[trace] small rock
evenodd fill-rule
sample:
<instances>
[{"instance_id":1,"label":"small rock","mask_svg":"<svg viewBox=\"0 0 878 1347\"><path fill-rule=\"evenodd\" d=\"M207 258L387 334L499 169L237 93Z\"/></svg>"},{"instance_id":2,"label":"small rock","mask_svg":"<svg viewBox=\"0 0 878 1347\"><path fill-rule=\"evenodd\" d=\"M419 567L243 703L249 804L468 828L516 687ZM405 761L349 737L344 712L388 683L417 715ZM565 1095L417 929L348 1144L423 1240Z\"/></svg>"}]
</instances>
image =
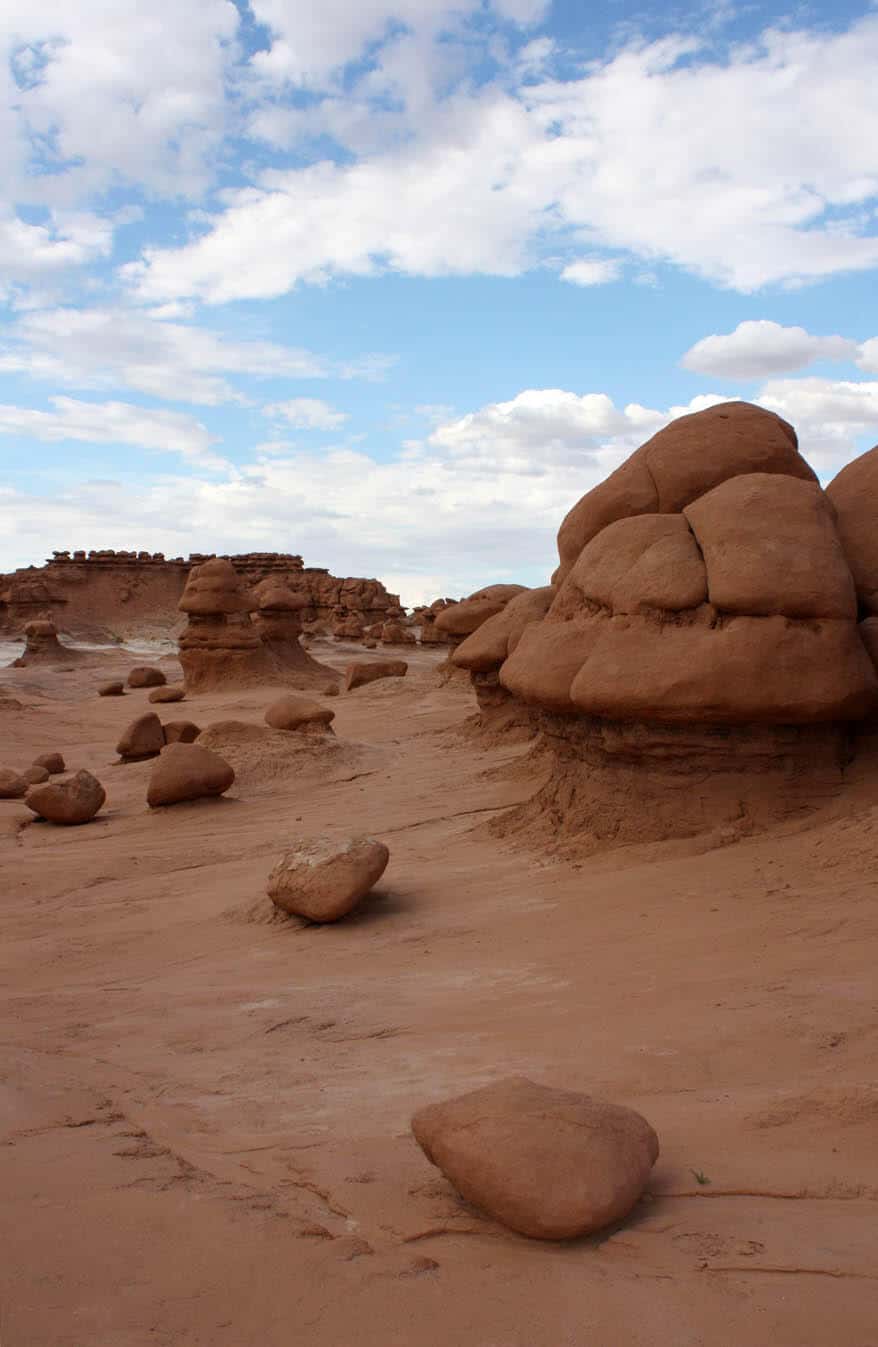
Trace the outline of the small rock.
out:
<instances>
[{"instance_id":1,"label":"small rock","mask_svg":"<svg viewBox=\"0 0 878 1347\"><path fill-rule=\"evenodd\" d=\"M52 752L41 755L34 759L34 766L44 767L50 776L62 773L66 771L65 761L62 755L57 752Z\"/></svg>"},{"instance_id":2,"label":"small rock","mask_svg":"<svg viewBox=\"0 0 878 1347\"><path fill-rule=\"evenodd\" d=\"M322 730L327 728L336 715L334 711L309 698L293 694L282 696L269 707L264 714L264 722L273 728L285 731L308 730Z\"/></svg>"},{"instance_id":3,"label":"small rock","mask_svg":"<svg viewBox=\"0 0 878 1347\"><path fill-rule=\"evenodd\" d=\"M132 688L158 687L166 684L166 678L164 672L153 666L137 666L130 671L127 680L128 686Z\"/></svg>"},{"instance_id":4,"label":"small rock","mask_svg":"<svg viewBox=\"0 0 878 1347\"><path fill-rule=\"evenodd\" d=\"M196 740L201 734L201 729L191 721L183 720L166 722L164 726L165 740L166 744L181 743L190 743Z\"/></svg>"},{"instance_id":5,"label":"small rock","mask_svg":"<svg viewBox=\"0 0 878 1347\"><path fill-rule=\"evenodd\" d=\"M185 688L181 685L169 685L154 688L148 695L148 701L151 703L170 703L182 701L185 696Z\"/></svg>"},{"instance_id":6,"label":"small rock","mask_svg":"<svg viewBox=\"0 0 878 1347\"><path fill-rule=\"evenodd\" d=\"M102 684L98 689L98 695L102 697L117 696L124 696L124 682L116 680Z\"/></svg>"},{"instance_id":7,"label":"small rock","mask_svg":"<svg viewBox=\"0 0 878 1347\"><path fill-rule=\"evenodd\" d=\"M120 757L127 761L135 761L155 756L160 753L166 742L164 730L157 714L153 712L143 714L130 723L117 745L116 750Z\"/></svg>"},{"instance_id":8,"label":"small rock","mask_svg":"<svg viewBox=\"0 0 878 1347\"><path fill-rule=\"evenodd\" d=\"M210 750L196 744L177 742L165 747L151 772L147 793L147 803L152 808L221 795L231 786L235 778L235 771L228 762Z\"/></svg>"},{"instance_id":9,"label":"small rock","mask_svg":"<svg viewBox=\"0 0 878 1347\"><path fill-rule=\"evenodd\" d=\"M0 799L23 798L26 794L28 787L28 783L22 775L11 769L0 769Z\"/></svg>"},{"instance_id":10,"label":"small rock","mask_svg":"<svg viewBox=\"0 0 878 1347\"><path fill-rule=\"evenodd\" d=\"M353 837L343 841L323 836L303 841L286 852L269 875L267 893L276 906L289 913L317 922L334 922L352 911L383 874L389 858L389 849L381 842L369 837Z\"/></svg>"},{"instance_id":11,"label":"small rock","mask_svg":"<svg viewBox=\"0 0 878 1347\"><path fill-rule=\"evenodd\" d=\"M32 786L25 797L25 805L39 816L55 824L68 826L86 823L93 818L105 802L106 794L100 782L89 772L81 770L67 780Z\"/></svg>"},{"instance_id":12,"label":"small rock","mask_svg":"<svg viewBox=\"0 0 878 1347\"><path fill-rule=\"evenodd\" d=\"M377 649L377 642L373 639L369 639L362 642L365 649L372 650Z\"/></svg>"},{"instance_id":13,"label":"small rock","mask_svg":"<svg viewBox=\"0 0 878 1347\"><path fill-rule=\"evenodd\" d=\"M22 777L29 785L40 784L49 780L50 774L45 767L37 765L32 765L22 772Z\"/></svg>"},{"instance_id":14,"label":"small rock","mask_svg":"<svg viewBox=\"0 0 878 1347\"><path fill-rule=\"evenodd\" d=\"M412 1132L429 1160L444 1173L462 1196L511 1229L536 1238L555 1240L572 1238L596 1231L625 1217L641 1195L659 1151L658 1137L647 1121L633 1110L571 1091L548 1088L521 1077L513 1077L420 1110L412 1120Z\"/></svg>"},{"instance_id":15,"label":"small rock","mask_svg":"<svg viewBox=\"0 0 878 1347\"><path fill-rule=\"evenodd\" d=\"M335 696L339 695L339 689L337 684L329 684L324 690L324 696Z\"/></svg>"},{"instance_id":16,"label":"small rock","mask_svg":"<svg viewBox=\"0 0 878 1347\"><path fill-rule=\"evenodd\" d=\"M356 662L350 665L346 671L345 688L350 691L379 679L387 677L401 677L406 675L408 666L406 661L398 660L384 660L369 662Z\"/></svg>"}]
</instances>

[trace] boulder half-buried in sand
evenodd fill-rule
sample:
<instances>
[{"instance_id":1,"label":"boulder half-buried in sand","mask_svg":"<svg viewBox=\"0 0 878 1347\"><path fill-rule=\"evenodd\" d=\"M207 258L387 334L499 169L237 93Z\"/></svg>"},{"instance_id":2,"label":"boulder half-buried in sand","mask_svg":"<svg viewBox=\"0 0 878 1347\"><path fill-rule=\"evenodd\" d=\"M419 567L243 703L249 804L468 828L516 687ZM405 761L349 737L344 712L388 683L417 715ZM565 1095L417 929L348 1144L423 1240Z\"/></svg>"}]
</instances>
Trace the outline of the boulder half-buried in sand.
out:
<instances>
[{"instance_id":1,"label":"boulder half-buried in sand","mask_svg":"<svg viewBox=\"0 0 878 1347\"><path fill-rule=\"evenodd\" d=\"M147 792L147 803L153 808L222 795L234 783L235 773L230 764L217 754L197 744L177 742L166 746L152 769Z\"/></svg>"},{"instance_id":2,"label":"boulder half-buried in sand","mask_svg":"<svg viewBox=\"0 0 878 1347\"><path fill-rule=\"evenodd\" d=\"M54 824L69 826L87 823L95 816L105 802L106 794L100 782L89 772L81 770L68 779L32 786L25 797L25 805L39 816Z\"/></svg>"},{"instance_id":3,"label":"boulder half-buried in sand","mask_svg":"<svg viewBox=\"0 0 878 1347\"><path fill-rule=\"evenodd\" d=\"M444 1173L462 1196L511 1229L531 1237L554 1240L574 1238L600 1229L624 1217L641 1195L659 1151L658 1137L647 1121L633 1110L571 1091L545 1087L522 1077L512 1077L447 1101L422 1108L412 1119L412 1132L430 1161Z\"/></svg>"},{"instance_id":4,"label":"boulder half-buried in sand","mask_svg":"<svg viewBox=\"0 0 878 1347\"><path fill-rule=\"evenodd\" d=\"M142 688L163 686L166 682L165 674L160 670L152 666L139 666L132 669L129 673L127 683L130 688Z\"/></svg>"},{"instance_id":5,"label":"boulder half-buried in sand","mask_svg":"<svg viewBox=\"0 0 878 1347\"><path fill-rule=\"evenodd\" d=\"M273 728L285 731L317 731L326 730L335 716L335 712L310 698L296 695L285 695L270 705L265 713L264 718L266 724Z\"/></svg>"},{"instance_id":6,"label":"boulder half-buried in sand","mask_svg":"<svg viewBox=\"0 0 878 1347\"><path fill-rule=\"evenodd\" d=\"M408 666L406 661L398 660L386 661L356 662L347 667L345 679L345 690L350 691L382 678L406 676Z\"/></svg>"},{"instance_id":7,"label":"boulder half-buried in sand","mask_svg":"<svg viewBox=\"0 0 878 1347\"><path fill-rule=\"evenodd\" d=\"M117 752L124 761L135 761L155 756L161 751L166 741L163 727L156 712L150 712L136 718L126 729L116 747Z\"/></svg>"},{"instance_id":8,"label":"boulder half-buried in sand","mask_svg":"<svg viewBox=\"0 0 878 1347\"><path fill-rule=\"evenodd\" d=\"M326 836L304 840L286 852L270 874L267 889L269 897L282 911L318 922L334 922L347 915L356 907L382 875L389 860L389 851L385 844L371 837L354 837L340 841Z\"/></svg>"},{"instance_id":9,"label":"boulder half-buried in sand","mask_svg":"<svg viewBox=\"0 0 878 1347\"><path fill-rule=\"evenodd\" d=\"M151 704L164 703L172 703L182 701L185 696L185 688L181 685L168 685L154 688L148 695L148 700Z\"/></svg>"}]
</instances>

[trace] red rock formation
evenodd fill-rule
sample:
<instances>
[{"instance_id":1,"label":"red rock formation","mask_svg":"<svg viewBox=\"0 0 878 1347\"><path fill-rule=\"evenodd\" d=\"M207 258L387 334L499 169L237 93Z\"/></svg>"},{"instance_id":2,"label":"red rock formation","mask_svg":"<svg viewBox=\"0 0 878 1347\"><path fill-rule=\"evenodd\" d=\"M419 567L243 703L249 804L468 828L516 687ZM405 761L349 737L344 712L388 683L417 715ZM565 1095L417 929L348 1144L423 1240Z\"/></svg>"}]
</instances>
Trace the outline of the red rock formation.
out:
<instances>
[{"instance_id":1,"label":"red rock formation","mask_svg":"<svg viewBox=\"0 0 878 1347\"><path fill-rule=\"evenodd\" d=\"M26 640L26 648L22 655L15 660L12 667L25 667L37 664L53 664L74 662L84 657L81 652L64 647L58 640L56 626L49 620L32 620L27 623L24 629Z\"/></svg>"}]
</instances>

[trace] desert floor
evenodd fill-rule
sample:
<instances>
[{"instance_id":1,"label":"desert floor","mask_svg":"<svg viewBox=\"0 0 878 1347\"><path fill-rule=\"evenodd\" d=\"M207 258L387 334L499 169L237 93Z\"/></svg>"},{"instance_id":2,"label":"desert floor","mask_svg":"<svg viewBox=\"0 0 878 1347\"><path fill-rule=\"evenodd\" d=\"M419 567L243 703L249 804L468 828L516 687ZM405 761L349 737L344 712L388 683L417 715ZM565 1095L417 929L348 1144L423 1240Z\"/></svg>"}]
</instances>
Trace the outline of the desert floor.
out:
<instances>
[{"instance_id":1,"label":"desert floor","mask_svg":"<svg viewBox=\"0 0 878 1347\"><path fill-rule=\"evenodd\" d=\"M0 801L2 1056L0 1063L0 1341L4 1347L699 1347L870 1347L878 1345L878 1088L875 1084L878 808L866 791L801 822L719 849L695 842L613 851L581 862L527 849L526 838L498 837L489 822L539 789L545 765L523 745L483 746L463 727L475 705L465 680L440 685L432 652L414 655L409 675L335 698L337 743L309 744L267 761L244 743L228 798L149 812L144 799L150 764L113 765L120 730L147 705L147 691L99 700L94 687L139 661L121 653L92 656L66 671L0 671L0 765L23 768L39 753L56 749L103 780L109 801L93 824L67 830L36 822L19 801ZM513 1073L633 1105L655 1125L663 1148L646 1195L627 1221L595 1238L558 1246L515 1237L464 1205L411 1139L409 1117L421 1105ZM264 895L266 875L287 843L314 831L374 833L392 848L386 877L358 916L330 928L277 917ZM205 696L158 708L165 719L260 721L272 689ZM312 652L343 668L352 650L327 644Z\"/></svg>"}]
</instances>

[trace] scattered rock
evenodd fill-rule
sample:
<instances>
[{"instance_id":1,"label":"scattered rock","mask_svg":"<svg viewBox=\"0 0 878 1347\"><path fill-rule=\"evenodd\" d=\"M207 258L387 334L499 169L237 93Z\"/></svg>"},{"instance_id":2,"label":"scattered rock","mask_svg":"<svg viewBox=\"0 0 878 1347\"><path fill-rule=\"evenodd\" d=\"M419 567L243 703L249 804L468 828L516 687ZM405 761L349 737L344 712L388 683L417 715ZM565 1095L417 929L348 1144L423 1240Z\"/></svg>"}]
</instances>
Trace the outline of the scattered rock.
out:
<instances>
[{"instance_id":1,"label":"scattered rock","mask_svg":"<svg viewBox=\"0 0 878 1347\"><path fill-rule=\"evenodd\" d=\"M127 761L135 761L155 756L160 753L166 742L164 730L157 714L151 711L140 716L130 723L115 748L121 758Z\"/></svg>"},{"instance_id":2,"label":"scattered rock","mask_svg":"<svg viewBox=\"0 0 878 1347\"><path fill-rule=\"evenodd\" d=\"M37 765L32 765L23 771L21 775L24 780L29 785L41 784L49 780L50 774L45 767Z\"/></svg>"},{"instance_id":3,"label":"scattered rock","mask_svg":"<svg viewBox=\"0 0 878 1347\"><path fill-rule=\"evenodd\" d=\"M185 688L180 685L169 685L156 688L148 694L148 701L151 703L170 703L182 701L185 696Z\"/></svg>"},{"instance_id":4,"label":"scattered rock","mask_svg":"<svg viewBox=\"0 0 878 1347\"><path fill-rule=\"evenodd\" d=\"M324 689L323 695L328 696L335 696L339 695L339 689L337 684L329 684Z\"/></svg>"},{"instance_id":5,"label":"scattered rock","mask_svg":"<svg viewBox=\"0 0 878 1347\"><path fill-rule=\"evenodd\" d=\"M389 849L381 842L369 837L355 837L342 841L327 837L317 837L302 842L286 852L269 875L267 890L269 897L282 911L318 922L333 922L345 916L355 908L382 875L389 859Z\"/></svg>"},{"instance_id":6,"label":"scattered rock","mask_svg":"<svg viewBox=\"0 0 878 1347\"><path fill-rule=\"evenodd\" d=\"M160 670L152 666L139 666L132 669L129 673L127 683L130 688L137 688L158 687L166 684L166 675Z\"/></svg>"},{"instance_id":7,"label":"scattered rock","mask_svg":"<svg viewBox=\"0 0 878 1347\"><path fill-rule=\"evenodd\" d=\"M11 769L0 769L0 799L24 798L28 789L28 783L22 775Z\"/></svg>"},{"instance_id":8,"label":"scattered rock","mask_svg":"<svg viewBox=\"0 0 878 1347\"><path fill-rule=\"evenodd\" d=\"M418 1111L412 1121L412 1131L429 1160L444 1173L460 1194L500 1222L523 1235L552 1240L568 1239L594 1232L625 1217L641 1195L659 1151L658 1137L647 1121L633 1110L570 1091L548 1088L521 1077L513 1077Z\"/></svg>"},{"instance_id":9,"label":"scattered rock","mask_svg":"<svg viewBox=\"0 0 878 1347\"><path fill-rule=\"evenodd\" d=\"M124 690L124 683L119 680L113 680L100 685L98 689L98 695L102 697L119 696L125 695Z\"/></svg>"},{"instance_id":10,"label":"scattered rock","mask_svg":"<svg viewBox=\"0 0 878 1347\"><path fill-rule=\"evenodd\" d=\"M189 720L165 722L164 726L165 744L184 743L192 743L201 735L201 728Z\"/></svg>"},{"instance_id":11,"label":"scattered rock","mask_svg":"<svg viewBox=\"0 0 878 1347\"><path fill-rule=\"evenodd\" d=\"M44 767L50 776L65 772L66 768L63 756L57 752L51 752L38 756L34 761L34 766Z\"/></svg>"},{"instance_id":12,"label":"scattered rock","mask_svg":"<svg viewBox=\"0 0 878 1347\"><path fill-rule=\"evenodd\" d=\"M334 711L307 697L290 694L275 701L265 712L264 719L266 724L273 728L286 731L321 731L327 728L336 715Z\"/></svg>"},{"instance_id":13,"label":"scattered rock","mask_svg":"<svg viewBox=\"0 0 878 1347\"><path fill-rule=\"evenodd\" d=\"M355 662L346 669L345 686L346 691L350 691L382 678L391 677L403 677L407 672L408 666L406 661L398 660L388 660L369 662Z\"/></svg>"},{"instance_id":14,"label":"scattered rock","mask_svg":"<svg viewBox=\"0 0 878 1347\"><path fill-rule=\"evenodd\" d=\"M197 744L178 742L165 746L152 770L148 784L147 803L152 808L221 795L231 786L235 778L234 768L220 756Z\"/></svg>"},{"instance_id":15,"label":"scattered rock","mask_svg":"<svg viewBox=\"0 0 878 1347\"><path fill-rule=\"evenodd\" d=\"M25 805L36 814L54 824L67 826L86 823L94 817L105 802L106 794L100 782L89 771L81 770L66 780L31 786L25 798Z\"/></svg>"}]
</instances>

